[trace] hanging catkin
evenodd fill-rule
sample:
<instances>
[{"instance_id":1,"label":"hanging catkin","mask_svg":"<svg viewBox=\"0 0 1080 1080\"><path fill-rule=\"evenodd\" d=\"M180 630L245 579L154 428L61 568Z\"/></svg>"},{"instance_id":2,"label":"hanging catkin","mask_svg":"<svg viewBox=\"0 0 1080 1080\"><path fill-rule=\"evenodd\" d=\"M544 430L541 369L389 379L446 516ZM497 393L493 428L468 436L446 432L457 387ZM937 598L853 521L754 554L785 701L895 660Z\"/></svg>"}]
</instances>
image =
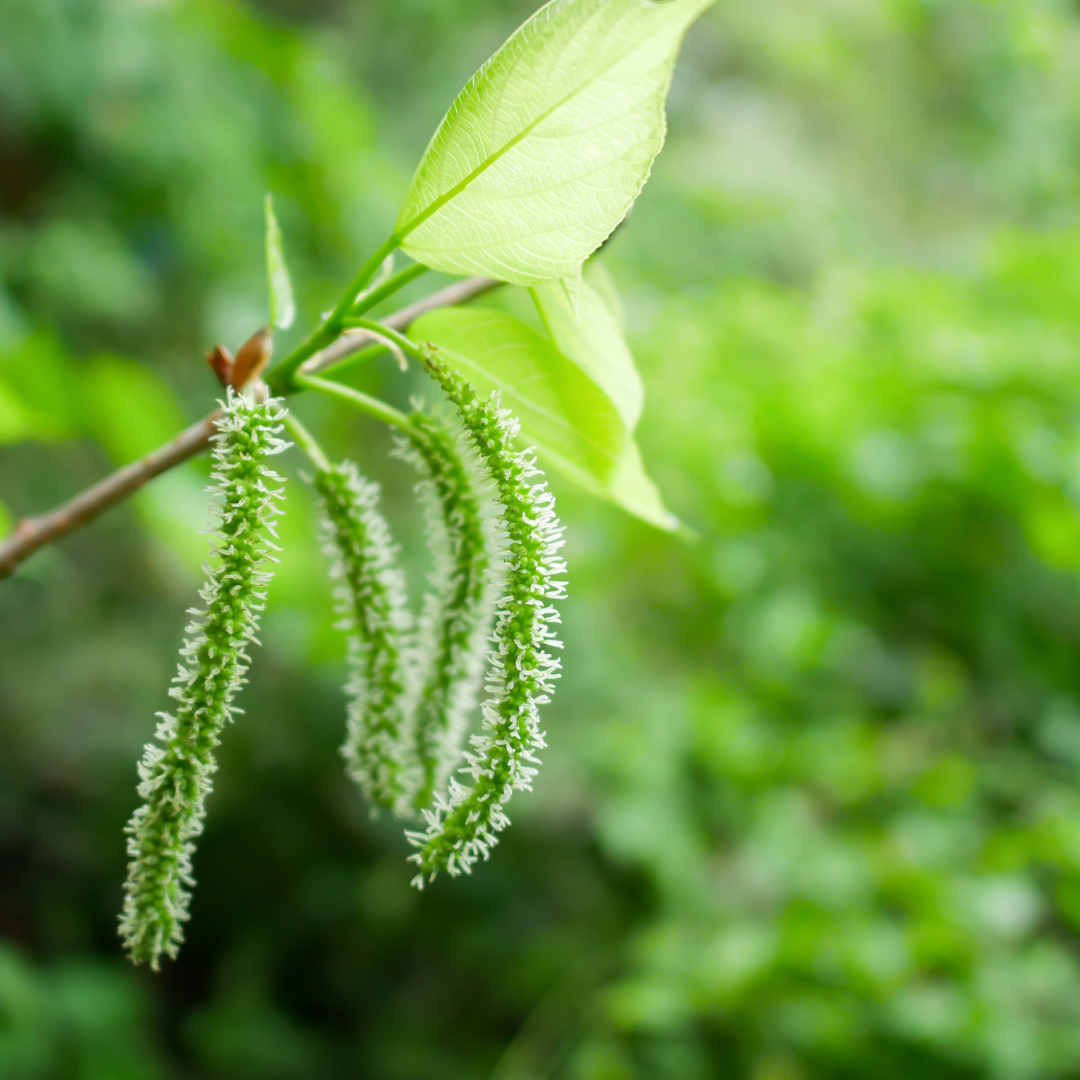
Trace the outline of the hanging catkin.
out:
<instances>
[{"instance_id":1,"label":"hanging catkin","mask_svg":"<svg viewBox=\"0 0 1080 1080\"><path fill-rule=\"evenodd\" d=\"M418 668L422 683L416 702L414 746L419 777L412 805L419 811L431 805L436 791L444 789L459 758L466 719L476 700L483 664L486 622L490 615L489 546L484 517L484 501L476 483L472 453L459 444L458 432L441 420L415 411L398 442L397 455L413 464L422 476L416 489L428 519L428 540L435 559L418 631Z\"/></svg>"},{"instance_id":2,"label":"hanging catkin","mask_svg":"<svg viewBox=\"0 0 1080 1080\"><path fill-rule=\"evenodd\" d=\"M410 768L411 713L412 699L409 670L409 649L412 625L405 598L404 583L387 524L378 509L379 486L361 477L350 461L317 470L313 481L323 508L325 549L330 558L340 627L347 636L351 674L346 690L349 699L347 737L342 749L348 772L375 806L397 813L409 813L409 797L416 781Z\"/></svg>"},{"instance_id":3,"label":"hanging catkin","mask_svg":"<svg viewBox=\"0 0 1080 1080\"><path fill-rule=\"evenodd\" d=\"M427 831L408 835L419 849L411 858L421 869L413 883L420 886L442 869L453 875L466 871L497 842L497 835L509 822L504 808L515 790L529 788L539 763L535 752L545 746L537 710L548 701L560 662L546 650L560 645L551 631L559 616L549 602L564 596L564 584L554 579L566 570L557 552L563 541L547 484L531 482L540 474L531 451L518 452L512 444L520 426L508 410L500 408L497 394L483 400L472 385L429 352L426 367L456 407L463 426L491 478L500 508L499 523L505 548L504 595L499 603L486 683L488 697L482 704L482 732L473 736L463 772L472 775L471 788L450 777L448 793L437 795L434 807L425 811Z\"/></svg>"},{"instance_id":4,"label":"hanging catkin","mask_svg":"<svg viewBox=\"0 0 1080 1080\"><path fill-rule=\"evenodd\" d=\"M131 959L158 969L162 953L174 958L183 937L182 923L188 918L194 841L201 831L215 763L213 753L224 727L237 710L231 704L250 662L245 648L256 630L271 572L264 568L276 548L267 535L277 536L273 519L279 512L280 478L265 462L288 445L277 437L284 411L276 400L259 403L230 389L214 442L212 554L204 568L208 578L200 593L204 606L189 626L171 696L178 702L174 713L161 713L155 743L148 744L139 767L139 794L143 801L127 827L130 862L120 932Z\"/></svg>"}]
</instances>

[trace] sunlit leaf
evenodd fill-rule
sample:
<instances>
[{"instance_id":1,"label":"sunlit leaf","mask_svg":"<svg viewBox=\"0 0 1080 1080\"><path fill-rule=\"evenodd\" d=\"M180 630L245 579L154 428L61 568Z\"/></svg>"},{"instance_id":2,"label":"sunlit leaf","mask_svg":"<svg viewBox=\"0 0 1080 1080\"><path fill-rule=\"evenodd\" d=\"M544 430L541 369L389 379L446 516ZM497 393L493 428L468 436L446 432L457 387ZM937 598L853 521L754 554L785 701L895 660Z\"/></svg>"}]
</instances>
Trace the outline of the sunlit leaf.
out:
<instances>
[{"instance_id":1,"label":"sunlit leaf","mask_svg":"<svg viewBox=\"0 0 1080 1080\"><path fill-rule=\"evenodd\" d=\"M659 527L670 530L679 524L665 508L654 484L645 474L637 447L620 414L603 390L549 341L514 317L493 310L444 308L427 314L412 325L411 336L437 346L441 356L466 376L484 393L500 390L503 404L518 416L522 425L521 443L535 446L542 463L552 466L588 490L609 499L627 511Z\"/></svg>"},{"instance_id":2,"label":"sunlit leaf","mask_svg":"<svg viewBox=\"0 0 1080 1080\"><path fill-rule=\"evenodd\" d=\"M265 198L266 240L266 263L267 267L270 313L269 326L287 330L294 320L296 311L292 287L284 256L282 233L273 210L271 195L267 194Z\"/></svg>"},{"instance_id":3,"label":"sunlit leaf","mask_svg":"<svg viewBox=\"0 0 1080 1080\"><path fill-rule=\"evenodd\" d=\"M576 321L579 313L579 303L582 280L582 267L579 266L575 271L560 278L556 283L562 295L568 303Z\"/></svg>"},{"instance_id":4,"label":"sunlit leaf","mask_svg":"<svg viewBox=\"0 0 1080 1080\"><path fill-rule=\"evenodd\" d=\"M553 0L527 21L477 73L456 99L425 153L400 212L394 234L403 250L429 266L452 273L487 275L528 286L570 275L612 231L638 196L665 136L664 103L684 31L712 0Z\"/></svg>"},{"instance_id":5,"label":"sunlit leaf","mask_svg":"<svg viewBox=\"0 0 1080 1080\"><path fill-rule=\"evenodd\" d=\"M632 431L636 426L643 408L643 384L623 335L617 295L606 271L598 264L589 264L578 286L576 310L561 281L534 287L531 292L545 326L561 352L585 371L613 402L627 428Z\"/></svg>"}]
</instances>

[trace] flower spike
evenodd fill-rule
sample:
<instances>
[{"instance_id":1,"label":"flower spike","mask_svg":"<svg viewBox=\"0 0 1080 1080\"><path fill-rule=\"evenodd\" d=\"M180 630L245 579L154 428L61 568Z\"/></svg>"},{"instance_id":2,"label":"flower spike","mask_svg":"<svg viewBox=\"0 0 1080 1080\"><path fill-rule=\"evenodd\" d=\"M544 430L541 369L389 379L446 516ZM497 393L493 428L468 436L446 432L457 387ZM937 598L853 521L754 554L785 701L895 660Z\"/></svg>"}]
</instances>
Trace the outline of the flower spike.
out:
<instances>
[{"instance_id":1,"label":"flower spike","mask_svg":"<svg viewBox=\"0 0 1080 1080\"><path fill-rule=\"evenodd\" d=\"M407 834L419 850L409 858L421 869L413 883L420 887L442 869L453 875L469 871L480 856L486 859L500 832L509 822L504 808L516 789L529 789L539 763L535 753L546 745L539 724L538 706L547 703L560 662L546 650L561 646L551 631L559 616L548 601L564 597L565 584L554 579L566 570L557 552L562 542L553 499L545 484L531 481L541 475L531 451L518 452L512 444L520 425L508 410L500 408L498 394L482 400L474 386L443 363L432 349L424 353L426 367L456 407L463 426L489 473L501 510L499 522L505 547L505 595L499 602L486 682L489 697L482 704L482 731L472 737L463 772L472 775L471 789L451 777L447 794L437 796L434 808L425 811L427 831Z\"/></svg>"},{"instance_id":2,"label":"flower spike","mask_svg":"<svg viewBox=\"0 0 1080 1080\"><path fill-rule=\"evenodd\" d=\"M443 790L459 758L467 715L476 703L483 666L485 632L491 609L491 586L487 572L491 561L484 513L486 506L475 480L475 456L460 441L460 434L444 422L416 410L398 440L397 455L413 464L422 475L416 489L427 515L429 544L436 558L419 626L417 654L424 681L416 703L415 750L420 775L412 806L419 811L430 806L437 790Z\"/></svg>"},{"instance_id":3,"label":"flower spike","mask_svg":"<svg viewBox=\"0 0 1080 1080\"><path fill-rule=\"evenodd\" d=\"M119 932L132 960L159 969L161 954L174 958L181 943L194 879L191 862L195 838L201 833L215 765L214 750L234 711L232 702L250 662L246 649L256 630L271 572L263 568L278 548L266 535L277 536L273 518L279 514L280 477L264 462L288 446L279 437L284 410L276 400L259 403L230 389L216 433L211 508L215 516L211 560L204 564L207 580L200 593L205 608L191 610L196 618L189 626L171 696L178 702L174 714L161 713L155 743L148 744L139 767L141 804L127 827L130 863Z\"/></svg>"},{"instance_id":4,"label":"flower spike","mask_svg":"<svg viewBox=\"0 0 1080 1080\"><path fill-rule=\"evenodd\" d=\"M346 690L349 697L348 732L342 751L349 773L376 807L407 814L411 783L409 755L411 692L407 653L413 623L405 599L404 582L387 524L377 508L379 486L361 477L350 461L317 470L313 482L323 504L325 549L330 558L341 629L348 635L351 676Z\"/></svg>"}]
</instances>

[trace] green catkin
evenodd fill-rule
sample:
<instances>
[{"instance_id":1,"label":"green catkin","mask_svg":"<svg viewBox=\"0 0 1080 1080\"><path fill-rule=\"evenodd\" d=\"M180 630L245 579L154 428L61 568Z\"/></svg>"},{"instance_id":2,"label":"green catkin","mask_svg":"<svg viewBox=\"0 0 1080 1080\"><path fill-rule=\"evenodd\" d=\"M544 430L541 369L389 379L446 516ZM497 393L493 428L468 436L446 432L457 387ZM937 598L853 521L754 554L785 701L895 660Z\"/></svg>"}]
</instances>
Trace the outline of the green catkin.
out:
<instances>
[{"instance_id":1,"label":"green catkin","mask_svg":"<svg viewBox=\"0 0 1080 1080\"><path fill-rule=\"evenodd\" d=\"M427 515L429 542L435 560L419 625L417 663L423 682L416 701L414 746L419 775L412 805L419 811L430 806L437 790L444 789L459 758L466 720L476 701L482 672L486 624L491 608L490 558L485 521L485 502L474 479L475 466L468 448L460 446L458 433L443 422L418 411L412 414L394 452L417 468L422 478L416 489Z\"/></svg>"},{"instance_id":2,"label":"green catkin","mask_svg":"<svg viewBox=\"0 0 1080 1080\"><path fill-rule=\"evenodd\" d=\"M139 769L139 794L143 801L127 827L130 864L119 931L132 961L158 969L162 954L175 959L188 915L195 838L201 833L215 763L213 754L225 725L238 710L231 704L250 662L245 646L253 639L272 573L263 567L278 549L267 536L277 536L273 518L281 512L275 503L284 496L276 485L282 480L265 462L289 445L278 438L284 411L277 401L256 402L230 390L214 441L212 553L204 568L208 578L200 593L204 608L191 610L196 619L187 627L178 673L169 692L177 702L175 714L161 713L155 742L147 745Z\"/></svg>"},{"instance_id":3,"label":"green catkin","mask_svg":"<svg viewBox=\"0 0 1080 1080\"><path fill-rule=\"evenodd\" d=\"M559 616L548 601L564 596L564 583L553 579L565 571L565 564L556 554L563 541L547 484L530 482L540 474L531 451L518 452L512 444L520 426L508 410L500 408L497 394L483 400L474 387L429 351L425 365L455 405L464 428L490 476L501 511L499 522L503 536L505 595L499 602L486 682L489 697L482 704L482 732L473 736L463 772L470 773L474 784L468 789L451 776L447 793L437 795L434 807L424 811L428 829L407 836L420 849L410 858L421 870L412 883L420 887L442 869L453 875L469 871L480 857L487 858L500 830L510 823L504 808L516 789L529 789L539 763L535 753L546 745L539 727L538 707L548 701L560 662L546 650L560 645L551 631Z\"/></svg>"},{"instance_id":4,"label":"green catkin","mask_svg":"<svg viewBox=\"0 0 1080 1080\"><path fill-rule=\"evenodd\" d=\"M375 806L400 814L409 813L409 797L415 784L409 750L412 693L409 662L412 622L405 598L404 583L386 521L377 509L379 486L361 477L352 463L344 462L316 472L313 482L323 504L325 547L331 562L340 627L347 635L351 673L346 689L349 698L347 738L342 748L348 774L360 787Z\"/></svg>"}]
</instances>

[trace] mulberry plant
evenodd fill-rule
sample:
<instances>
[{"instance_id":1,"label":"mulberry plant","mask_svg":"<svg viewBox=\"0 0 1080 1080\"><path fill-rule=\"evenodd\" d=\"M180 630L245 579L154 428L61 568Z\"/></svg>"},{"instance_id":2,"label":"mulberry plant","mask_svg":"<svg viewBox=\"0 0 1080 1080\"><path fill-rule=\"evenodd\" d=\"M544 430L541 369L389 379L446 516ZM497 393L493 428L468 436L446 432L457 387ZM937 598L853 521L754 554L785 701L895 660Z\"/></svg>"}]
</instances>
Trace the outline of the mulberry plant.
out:
<instances>
[{"instance_id":1,"label":"mulberry plant","mask_svg":"<svg viewBox=\"0 0 1080 1080\"><path fill-rule=\"evenodd\" d=\"M169 694L179 702L173 714L162 712L154 743L148 745L139 767L141 805L128 825L130 866L120 933L132 958L158 967L161 953L174 957L181 940L193 878L190 857L201 826L215 765L212 753L226 724L234 717L233 697L243 682L250 659L245 648L253 640L271 573L263 567L273 559L274 516L279 515L280 478L266 463L267 458L284 450L287 444L278 438L282 413L277 401L255 402L229 388L216 435L211 509L217 520L211 561L204 565L208 579L201 593L204 609L191 609L197 620L188 626L179 670Z\"/></svg>"},{"instance_id":2,"label":"mulberry plant","mask_svg":"<svg viewBox=\"0 0 1080 1080\"><path fill-rule=\"evenodd\" d=\"M471 871L497 844L513 793L531 788L545 743L542 715L559 673L556 607L565 590L562 531L543 470L548 468L660 529L677 527L643 468L632 434L642 408L641 383L624 339L613 288L596 253L632 206L664 141L666 94L683 35L711 0L552 0L522 25L465 86L439 126L409 186L390 234L306 336L270 366L276 333L289 330L296 313L280 230L268 195L265 226L270 319L233 354L218 344L207 359L225 394L217 409L168 444L46 514L24 521L0 545L0 576L37 548L78 527L161 472L212 445L211 545L201 603L187 629L172 697L139 766L138 805L128 827L129 868L120 933L131 960L158 967L162 956L175 957L183 935L218 745L235 713L277 548L274 522L284 488L268 461L292 444L306 457L348 658L342 742L343 767L372 811L406 819L403 855L416 865L414 885ZM431 566L423 598L411 598L377 486L354 461L331 461L293 406L314 393L375 418L395 430L396 454L417 470L416 493L426 513ZM413 372L433 400L405 412L342 381L344 371L388 353ZM465 277L390 316L373 319L372 310L430 269ZM510 315L521 303L474 303L492 290L526 291L538 317L531 323ZM395 271L398 251L410 261Z\"/></svg>"}]
</instances>

